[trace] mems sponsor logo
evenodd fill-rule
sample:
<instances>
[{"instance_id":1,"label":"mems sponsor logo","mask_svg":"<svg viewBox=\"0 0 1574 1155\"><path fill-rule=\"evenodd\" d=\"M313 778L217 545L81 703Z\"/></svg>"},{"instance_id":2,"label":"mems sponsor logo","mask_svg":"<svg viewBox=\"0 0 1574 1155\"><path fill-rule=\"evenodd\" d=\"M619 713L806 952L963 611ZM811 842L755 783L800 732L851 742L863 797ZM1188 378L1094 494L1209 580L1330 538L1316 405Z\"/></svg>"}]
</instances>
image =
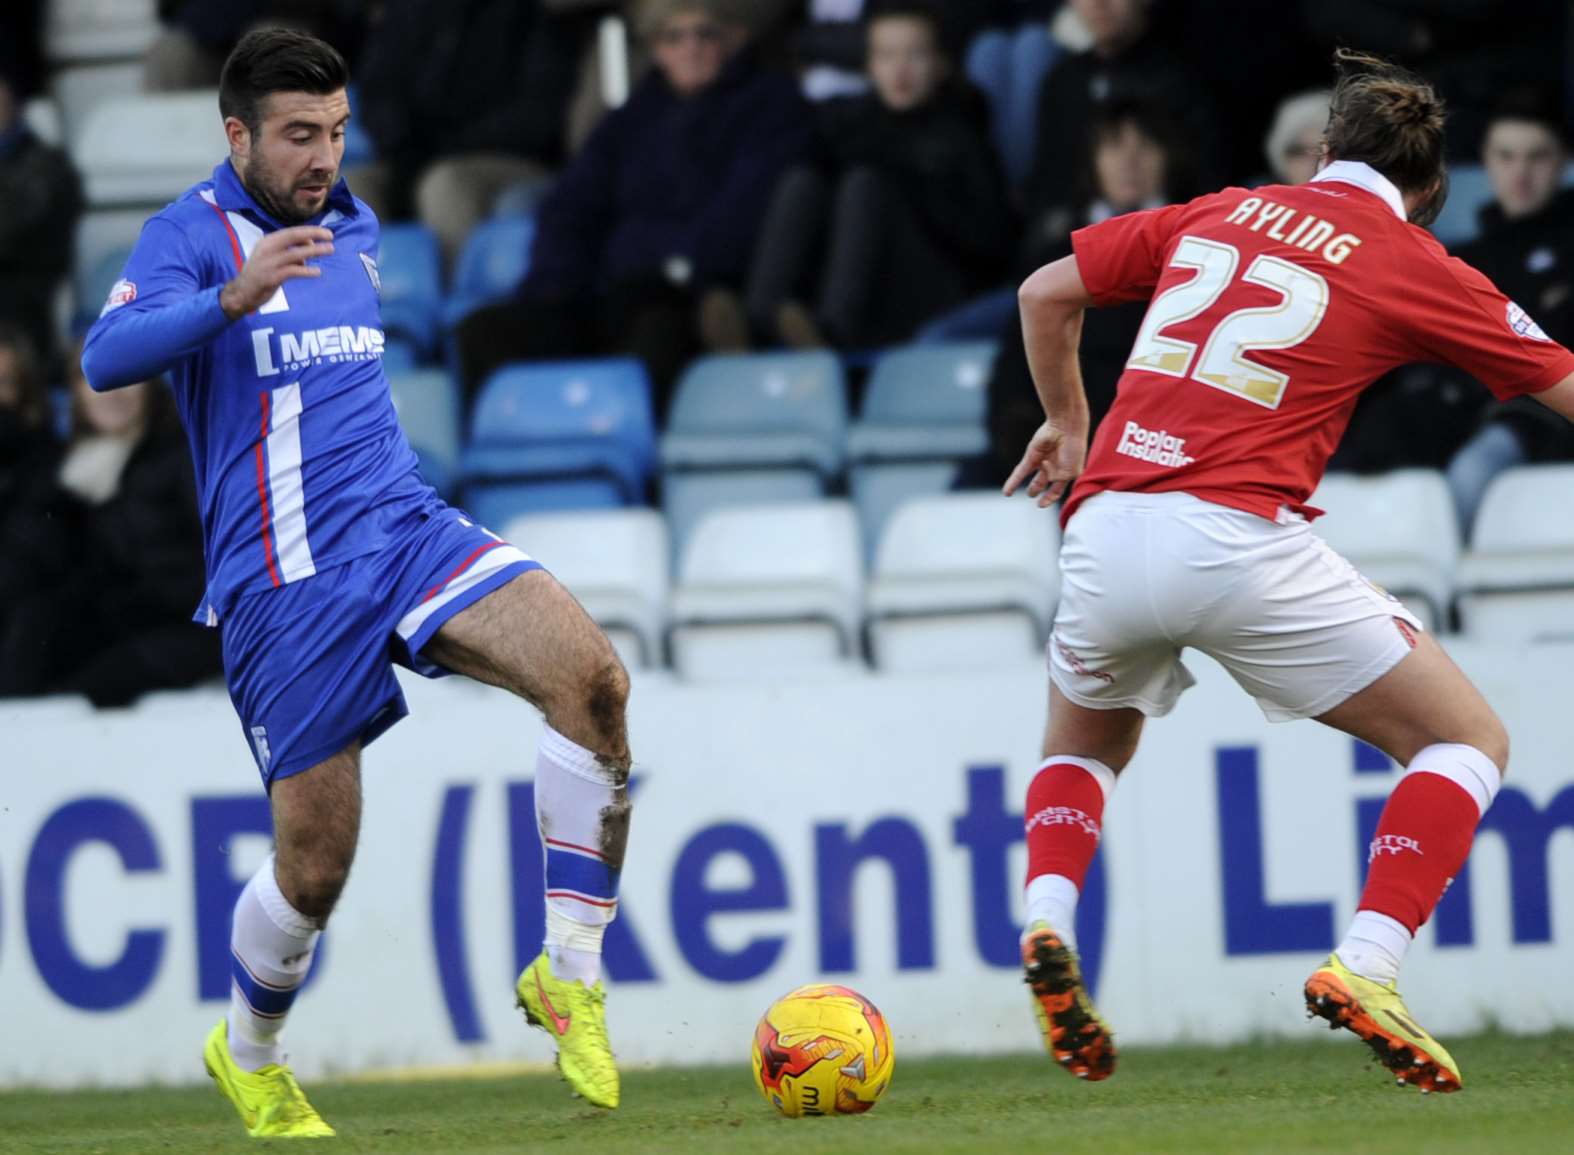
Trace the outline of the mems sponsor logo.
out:
<instances>
[{"instance_id":1,"label":"mems sponsor logo","mask_svg":"<svg viewBox=\"0 0 1574 1155\"><path fill-rule=\"evenodd\" d=\"M366 326L330 326L322 328L281 334L270 328L257 328L251 334L258 377L273 376L287 370L293 372L309 366L369 360L382 357L386 337L382 330Z\"/></svg>"},{"instance_id":2,"label":"mems sponsor logo","mask_svg":"<svg viewBox=\"0 0 1574 1155\"><path fill-rule=\"evenodd\" d=\"M1127 421L1123 430L1115 452L1138 460L1166 467L1178 467L1191 464L1195 459L1185 453L1185 439L1172 436L1166 430L1149 430L1132 421Z\"/></svg>"}]
</instances>

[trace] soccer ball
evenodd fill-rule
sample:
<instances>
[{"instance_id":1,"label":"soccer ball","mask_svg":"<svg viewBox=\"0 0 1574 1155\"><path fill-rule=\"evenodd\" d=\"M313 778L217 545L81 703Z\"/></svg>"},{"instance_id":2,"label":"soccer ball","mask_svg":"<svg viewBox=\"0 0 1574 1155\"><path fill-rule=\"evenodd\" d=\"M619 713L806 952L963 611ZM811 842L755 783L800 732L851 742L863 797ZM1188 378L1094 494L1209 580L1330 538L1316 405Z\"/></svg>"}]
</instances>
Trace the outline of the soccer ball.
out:
<instances>
[{"instance_id":1,"label":"soccer ball","mask_svg":"<svg viewBox=\"0 0 1574 1155\"><path fill-rule=\"evenodd\" d=\"M784 1115L791 1117L862 1113L871 1108L890 1082L895 1062L890 1032L881 1013L863 995L840 985L808 985L789 992L770 1006L756 1028L752 1053L754 1079L762 1094Z\"/></svg>"}]
</instances>

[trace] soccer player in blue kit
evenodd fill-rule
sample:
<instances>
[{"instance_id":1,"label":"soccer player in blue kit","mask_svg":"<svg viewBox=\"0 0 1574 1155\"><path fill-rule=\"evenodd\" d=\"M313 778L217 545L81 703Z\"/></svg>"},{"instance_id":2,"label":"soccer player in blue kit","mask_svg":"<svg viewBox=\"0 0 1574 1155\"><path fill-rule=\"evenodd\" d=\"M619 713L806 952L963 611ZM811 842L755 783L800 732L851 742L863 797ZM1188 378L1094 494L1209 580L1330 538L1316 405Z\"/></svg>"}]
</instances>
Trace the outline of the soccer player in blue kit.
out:
<instances>
[{"instance_id":1,"label":"soccer player in blue kit","mask_svg":"<svg viewBox=\"0 0 1574 1155\"><path fill-rule=\"evenodd\" d=\"M360 750L408 712L391 665L396 661L429 677L454 672L509 690L540 708L547 724L537 755L535 802L546 855L547 934L543 953L519 976L515 995L528 1020L555 1037L560 1071L574 1090L596 1106L616 1107L620 1087L605 1029L599 955L604 927L613 919L629 821L626 672L604 634L541 565L443 502L422 479L396 417L381 361L377 219L339 177L348 105L346 64L331 46L299 32L271 28L246 35L225 63L218 97L231 154L203 181L150 219L85 344L82 366L93 389L114 389L164 372L171 376L196 466L209 583L197 620L221 630L228 689L270 798L276 847L238 899L232 922L232 1004L203 1049L206 1068L253 1136L326 1136L334 1133L307 1101L279 1050L279 1032L352 864L361 816Z\"/></svg>"}]
</instances>

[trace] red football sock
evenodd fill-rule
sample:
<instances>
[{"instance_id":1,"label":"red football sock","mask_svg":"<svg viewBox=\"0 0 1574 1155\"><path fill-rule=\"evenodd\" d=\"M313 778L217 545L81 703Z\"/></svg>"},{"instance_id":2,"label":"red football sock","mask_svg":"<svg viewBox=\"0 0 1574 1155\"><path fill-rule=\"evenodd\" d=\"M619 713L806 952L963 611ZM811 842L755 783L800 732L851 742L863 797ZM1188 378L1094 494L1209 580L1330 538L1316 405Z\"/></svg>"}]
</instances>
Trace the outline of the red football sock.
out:
<instances>
[{"instance_id":1,"label":"red football sock","mask_svg":"<svg viewBox=\"0 0 1574 1155\"><path fill-rule=\"evenodd\" d=\"M1114 772L1097 760L1056 755L1048 757L1028 787L1025 820L1029 881L1045 875L1062 875L1080 888L1100 840L1103 813L1108 792L1114 787Z\"/></svg>"},{"instance_id":2,"label":"red football sock","mask_svg":"<svg viewBox=\"0 0 1574 1155\"><path fill-rule=\"evenodd\" d=\"M1449 883L1467 859L1479 820L1494 796L1501 775L1481 751L1463 745L1437 745L1419 752L1387 802L1369 850L1369 872L1358 908L1388 915L1413 933L1427 921Z\"/></svg>"}]
</instances>

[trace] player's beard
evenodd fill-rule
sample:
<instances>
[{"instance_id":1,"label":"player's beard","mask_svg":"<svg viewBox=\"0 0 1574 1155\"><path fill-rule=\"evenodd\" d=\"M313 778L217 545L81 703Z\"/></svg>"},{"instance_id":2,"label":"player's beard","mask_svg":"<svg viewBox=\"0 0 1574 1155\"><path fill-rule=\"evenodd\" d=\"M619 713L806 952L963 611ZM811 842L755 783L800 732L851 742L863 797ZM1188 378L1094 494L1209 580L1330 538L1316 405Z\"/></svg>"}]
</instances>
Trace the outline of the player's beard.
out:
<instances>
[{"instance_id":1,"label":"player's beard","mask_svg":"<svg viewBox=\"0 0 1574 1155\"><path fill-rule=\"evenodd\" d=\"M301 224L320 214L326 205L326 198L311 209L303 210L295 206L294 192L300 183L322 184L326 189L331 189L337 174L332 172L313 171L303 175L298 181L284 182L254 153L247 166L242 182L248 193L274 219L285 225Z\"/></svg>"}]
</instances>

